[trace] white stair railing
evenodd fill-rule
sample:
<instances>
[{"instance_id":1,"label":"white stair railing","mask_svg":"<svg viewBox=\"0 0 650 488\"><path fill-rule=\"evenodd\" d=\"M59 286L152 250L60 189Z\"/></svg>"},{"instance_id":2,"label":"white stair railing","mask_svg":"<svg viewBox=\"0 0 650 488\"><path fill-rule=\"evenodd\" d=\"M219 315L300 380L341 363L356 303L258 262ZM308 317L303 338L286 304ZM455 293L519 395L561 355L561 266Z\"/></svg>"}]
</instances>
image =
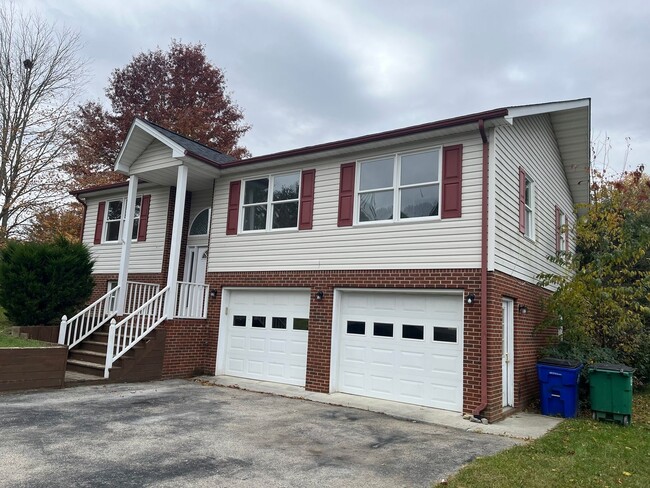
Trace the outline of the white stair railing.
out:
<instances>
[{"instance_id":1,"label":"white stair railing","mask_svg":"<svg viewBox=\"0 0 650 488\"><path fill-rule=\"evenodd\" d=\"M156 327L166 319L165 312L165 301L169 287L165 287L118 323L113 318L110 323L106 359L104 373L105 378L109 378L109 371L113 364L118 359L133 347Z\"/></svg>"},{"instance_id":2,"label":"white stair railing","mask_svg":"<svg viewBox=\"0 0 650 488\"><path fill-rule=\"evenodd\" d=\"M202 319L207 317L207 310L209 289L208 285L188 282L178 282L178 293L176 307L176 312L175 316L179 318L193 318Z\"/></svg>"},{"instance_id":3,"label":"white stair railing","mask_svg":"<svg viewBox=\"0 0 650 488\"><path fill-rule=\"evenodd\" d=\"M62 318L59 333L58 344L67 345L69 349L75 346L102 326L115 315L115 304L119 288L120 287L116 286L96 301L69 319L64 315Z\"/></svg>"},{"instance_id":4,"label":"white stair railing","mask_svg":"<svg viewBox=\"0 0 650 488\"><path fill-rule=\"evenodd\" d=\"M144 303L149 300L159 292L160 286L161 285L141 282L128 281L126 302L125 305L125 314L130 314Z\"/></svg>"}]
</instances>

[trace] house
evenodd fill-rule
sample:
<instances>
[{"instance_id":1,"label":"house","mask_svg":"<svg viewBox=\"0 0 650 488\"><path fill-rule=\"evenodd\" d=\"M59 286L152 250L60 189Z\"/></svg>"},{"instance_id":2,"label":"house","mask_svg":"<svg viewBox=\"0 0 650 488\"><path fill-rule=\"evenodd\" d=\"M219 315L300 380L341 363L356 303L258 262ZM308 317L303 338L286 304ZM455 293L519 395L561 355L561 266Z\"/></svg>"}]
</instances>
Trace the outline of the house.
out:
<instances>
[{"instance_id":1,"label":"house","mask_svg":"<svg viewBox=\"0 0 650 488\"><path fill-rule=\"evenodd\" d=\"M578 100L502 108L425 124L241 160L236 160L142 119L134 120L114 169L130 178L128 183L89 188L74 193L86 205L83 238L94 256L96 287L92 305L62 326L61 341L71 346L70 367L113 377L119 361L137 361L138 349L158 333L159 364L148 371L159 378L185 377L198 373L228 375L297 385L316 392L341 392L479 415L494 421L524 406L537 395L536 354L554 332L537 330L542 318L541 300L551 292L537 285L539 272L562 272L547 257L575 246L568 228L574 223L574 205L589 202L590 99Z\"/></svg>"}]
</instances>

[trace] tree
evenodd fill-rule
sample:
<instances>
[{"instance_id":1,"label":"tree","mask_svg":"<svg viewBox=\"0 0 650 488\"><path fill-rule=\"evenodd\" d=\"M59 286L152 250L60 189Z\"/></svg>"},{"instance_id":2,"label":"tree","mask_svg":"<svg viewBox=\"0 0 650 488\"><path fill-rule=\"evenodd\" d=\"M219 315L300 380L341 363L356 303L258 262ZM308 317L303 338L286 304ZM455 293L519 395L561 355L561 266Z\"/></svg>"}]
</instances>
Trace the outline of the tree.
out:
<instances>
[{"instance_id":1,"label":"tree","mask_svg":"<svg viewBox=\"0 0 650 488\"><path fill-rule=\"evenodd\" d=\"M66 138L66 128L73 118L75 110L75 100L85 80L85 64L79 57L80 46L77 34L68 29L57 29L35 14L22 12L12 3L2 3L0 7L0 244L13 235L20 234L24 224L36 213L60 198L62 182L59 171L61 163L70 147Z\"/></svg>"},{"instance_id":2,"label":"tree","mask_svg":"<svg viewBox=\"0 0 650 488\"><path fill-rule=\"evenodd\" d=\"M592 201L576 225L576 254L563 253L550 259L566 265L569 272L563 275L540 275L542 285L555 284L558 288L548 301L548 315L545 325L562 326L565 340L574 343L590 343L615 352L620 360L637 368L638 377L650 379L650 180L641 167L635 171L626 173L618 180L608 180L597 174L592 187Z\"/></svg>"},{"instance_id":3,"label":"tree","mask_svg":"<svg viewBox=\"0 0 650 488\"><path fill-rule=\"evenodd\" d=\"M26 239L32 242L53 242L57 240L61 237L71 242L75 242L79 241L80 233L83 223L83 209L80 203L75 202L55 208L47 208L34 216L27 230Z\"/></svg>"},{"instance_id":4,"label":"tree","mask_svg":"<svg viewBox=\"0 0 650 488\"><path fill-rule=\"evenodd\" d=\"M94 285L92 274L93 263L88 248L80 243L73 243L61 238L54 242L48 243L20 242L10 241L0 252L0 304L5 310L7 318L16 325L38 325L58 322L63 314L72 315L90 298Z\"/></svg>"},{"instance_id":5,"label":"tree","mask_svg":"<svg viewBox=\"0 0 650 488\"><path fill-rule=\"evenodd\" d=\"M249 155L246 149L238 145L238 140L251 128L243 122L243 112L232 100L227 91L225 78L222 71L207 60L203 44L183 44L173 40L168 52L163 52L160 48L136 55L124 68L113 70L106 93L112 111L105 110L99 102L88 102L79 107L76 120L71 129L72 140L76 151L75 157L67 166L67 171L74 179L75 186L80 187L120 180L120 176L111 172L120 148L135 117L141 117L229 155L240 158Z\"/></svg>"}]
</instances>

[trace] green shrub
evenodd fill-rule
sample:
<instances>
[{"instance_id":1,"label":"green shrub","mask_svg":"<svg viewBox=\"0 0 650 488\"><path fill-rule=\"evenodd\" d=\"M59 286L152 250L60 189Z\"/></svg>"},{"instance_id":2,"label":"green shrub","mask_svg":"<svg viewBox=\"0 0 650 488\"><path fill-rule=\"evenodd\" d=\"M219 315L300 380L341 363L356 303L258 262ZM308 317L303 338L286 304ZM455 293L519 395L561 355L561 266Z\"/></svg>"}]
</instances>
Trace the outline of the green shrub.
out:
<instances>
[{"instance_id":1,"label":"green shrub","mask_svg":"<svg viewBox=\"0 0 650 488\"><path fill-rule=\"evenodd\" d=\"M94 282L91 274L93 265L89 251L83 244L72 243L64 239L60 239L52 243L10 242L0 252L0 306L4 307L7 319L16 325L33 325L57 323L65 313L68 317L78 311L89 298L93 290Z\"/></svg>"}]
</instances>

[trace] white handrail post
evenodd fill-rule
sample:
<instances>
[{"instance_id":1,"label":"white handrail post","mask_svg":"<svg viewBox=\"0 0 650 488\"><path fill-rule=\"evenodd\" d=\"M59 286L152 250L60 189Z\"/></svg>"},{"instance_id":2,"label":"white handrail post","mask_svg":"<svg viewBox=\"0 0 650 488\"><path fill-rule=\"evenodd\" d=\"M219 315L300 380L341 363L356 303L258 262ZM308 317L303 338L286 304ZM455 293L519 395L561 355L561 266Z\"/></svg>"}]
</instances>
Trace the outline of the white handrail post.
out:
<instances>
[{"instance_id":1,"label":"white handrail post","mask_svg":"<svg viewBox=\"0 0 650 488\"><path fill-rule=\"evenodd\" d=\"M132 233L138 184L138 177L135 175L130 175L126 205L126 209L123 209L123 216L122 225L120 229L122 245L118 281L117 314L123 316L125 309L127 289L128 270L132 237Z\"/></svg>"},{"instance_id":2,"label":"white handrail post","mask_svg":"<svg viewBox=\"0 0 650 488\"><path fill-rule=\"evenodd\" d=\"M114 350L114 346L116 327L116 321L114 317L110 323L107 348L105 368L104 371L104 378L109 378L109 370L112 365L113 359Z\"/></svg>"},{"instance_id":3,"label":"white handrail post","mask_svg":"<svg viewBox=\"0 0 650 488\"><path fill-rule=\"evenodd\" d=\"M65 341L67 330L67 316L63 315L61 320L59 332L58 343L61 344L66 344L66 339Z\"/></svg>"},{"instance_id":4,"label":"white handrail post","mask_svg":"<svg viewBox=\"0 0 650 488\"><path fill-rule=\"evenodd\" d=\"M187 183L188 170L187 166L182 165L178 167L172 234L169 256L169 262L167 278L167 284L168 290L166 295L165 308L165 314L167 319L173 319L174 315L177 295L177 278L179 266L185 204Z\"/></svg>"}]
</instances>

